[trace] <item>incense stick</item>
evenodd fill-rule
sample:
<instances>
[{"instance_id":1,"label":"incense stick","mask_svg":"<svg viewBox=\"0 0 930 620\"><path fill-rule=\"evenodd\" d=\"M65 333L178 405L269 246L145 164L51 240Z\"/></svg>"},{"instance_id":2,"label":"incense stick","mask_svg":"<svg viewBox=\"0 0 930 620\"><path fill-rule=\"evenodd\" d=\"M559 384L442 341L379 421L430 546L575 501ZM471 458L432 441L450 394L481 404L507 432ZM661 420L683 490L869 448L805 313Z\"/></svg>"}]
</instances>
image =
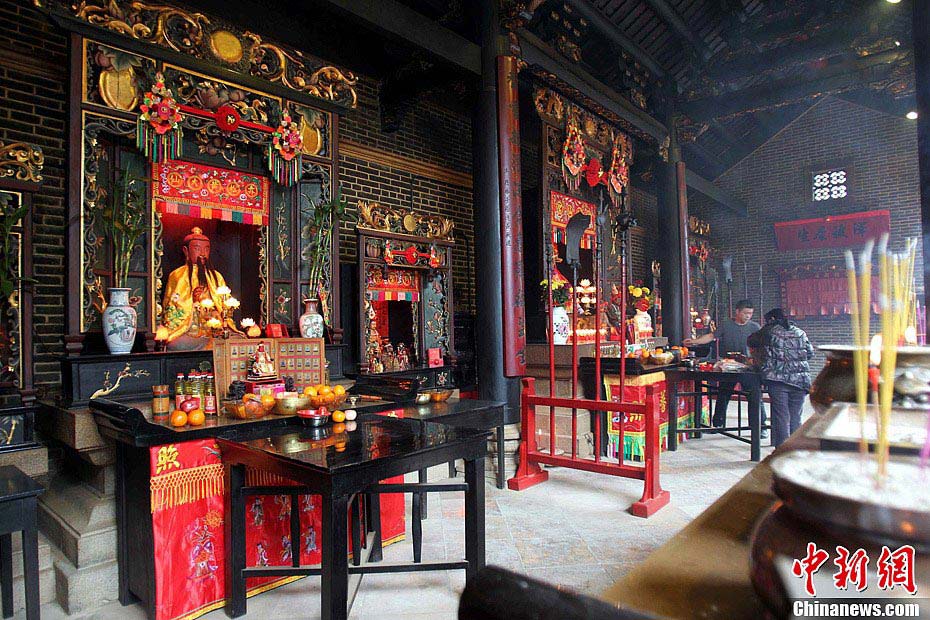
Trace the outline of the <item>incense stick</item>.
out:
<instances>
[{"instance_id":1,"label":"incense stick","mask_svg":"<svg viewBox=\"0 0 930 620\"><path fill-rule=\"evenodd\" d=\"M865 436L865 423L868 395L868 373L867 362L868 358L863 356L863 352L866 352L867 341L863 339L862 326L860 319L860 300L857 290L857 275L854 256L850 250L846 250L845 257L847 271L848 291L854 348L852 353L857 404L858 408L860 432L859 450L863 455L867 454L868 448ZM864 311L868 314L868 308Z\"/></svg>"}]
</instances>

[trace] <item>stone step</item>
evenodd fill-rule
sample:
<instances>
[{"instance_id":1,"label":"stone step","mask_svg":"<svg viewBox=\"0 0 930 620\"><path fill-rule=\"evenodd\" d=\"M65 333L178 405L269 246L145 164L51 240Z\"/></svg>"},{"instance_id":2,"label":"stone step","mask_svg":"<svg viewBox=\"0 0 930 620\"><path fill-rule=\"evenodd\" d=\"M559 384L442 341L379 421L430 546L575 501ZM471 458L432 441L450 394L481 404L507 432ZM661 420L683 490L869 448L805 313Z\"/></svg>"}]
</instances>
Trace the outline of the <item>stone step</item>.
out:
<instances>
[{"instance_id":1,"label":"stone step","mask_svg":"<svg viewBox=\"0 0 930 620\"><path fill-rule=\"evenodd\" d=\"M79 569L72 564L67 557L54 550L55 598L60 607L69 615L76 615L96 609L118 599L118 568L116 559L85 566Z\"/></svg>"},{"instance_id":2,"label":"stone step","mask_svg":"<svg viewBox=\"0 0 930 620\"><path fill-rule=\"evenodd\" d=\"M23 450L17 450L6 452L0 452L0 466L12 465L17 467L27 475L34 478L45 477L48 473L48 451L46 447L41 445L34 448Z\"/></svg>"},{"instance_id":3,"label":"stone step","mask_svg":"<svg viewBox=\"0 0 930 620\"><path fill-rule=\"evenodd\" d=\"M40 603L45 604L55 601L55 575L53 563L53 552L52 547L48 540L40 533L38 541L39 579ZM15 532L12 536L13 558L12 566L13 570L13 609L15 613L25 608L25 586L23 577L22 546L21 542L22 536Z\"/></svg>"},{"instance_id":4,"label":"stone step","mask_svg":"<svg viewBox=\"0 0 930 620\"><path fill-rule=\"evenodd\" d=\"M78 568L116 559L116 536L115 503L112 496L99 494L92 487L64 476L56 476L50 481L47 491L39 499L39 528L59 550Z\"/></svg>"},{"instance_id":5,"label":"stone step","mask_svg":"<svg viewBox=\"0 0 930 620\"><path fill-rule=\"evenodd\" d=\"M15 532L11 535L12 543L12 565L14 578L21 577L23 573L22 550L22 536L20 532ZM48 539L40 532L38 539L38 559L40 571L51 568L52 566L52 546Z\"/></svg>"}]
</instances>

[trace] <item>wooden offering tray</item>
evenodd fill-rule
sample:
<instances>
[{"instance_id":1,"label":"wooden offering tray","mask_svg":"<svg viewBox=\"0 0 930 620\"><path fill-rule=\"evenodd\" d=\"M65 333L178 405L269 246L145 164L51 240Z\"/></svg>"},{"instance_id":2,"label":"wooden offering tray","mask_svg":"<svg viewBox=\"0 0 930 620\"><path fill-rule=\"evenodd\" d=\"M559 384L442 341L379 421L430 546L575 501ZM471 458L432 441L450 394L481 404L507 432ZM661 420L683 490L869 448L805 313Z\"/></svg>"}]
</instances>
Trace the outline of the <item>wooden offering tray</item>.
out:
<instances>
[{"instance_id":1,"label":"wooden offering tray","mask_svg":"<svg viewBox=\"0 0 930 620\"><path fill-rule=\"evenodd\" d=\"M843 450L854 451L858 450L860 439L859 407L854 403L836 402L805 431L805 436L819 440L822 450ZM888 431L890 450L893 454L918 454L927 437L927 411L918 409L909 409L896 407L892 409ZM866 411L864 430L868 449L873 452L877 439L877 426L878 406L868 405Z\"/></svg>"}]
</instances>

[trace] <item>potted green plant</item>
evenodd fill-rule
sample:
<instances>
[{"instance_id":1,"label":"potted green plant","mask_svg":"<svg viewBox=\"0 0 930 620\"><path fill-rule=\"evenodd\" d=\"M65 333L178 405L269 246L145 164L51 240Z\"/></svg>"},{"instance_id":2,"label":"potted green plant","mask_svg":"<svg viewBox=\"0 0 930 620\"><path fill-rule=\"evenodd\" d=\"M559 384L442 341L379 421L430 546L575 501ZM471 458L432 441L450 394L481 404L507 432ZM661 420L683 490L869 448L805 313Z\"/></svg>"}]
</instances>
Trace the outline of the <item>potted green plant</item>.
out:
<instances>
[{"instance_id":1,"label":"potted green plant","mask_svg":"<svg viewBox=\"0 0 930 620\"><path fill-rule=\"evenodd\" d=\"M134 175L129 168L117 174L112 191L102 195L98 216L103 230L113 245L113 274L107 306L103 312L102 321L104 337L111 354L128 354L132 349L135 340L137 316L135 305L130 298L131 289L128 285L130 266L133 251L139 239L148 229L148 210L145 187L148 180Z\"/></svg>"},{"instance_id":2,"label":"potted green plant","mask_svg":"<svg viewBox=\"0 0 930 620\"><path fill-rule=\"evenodd\" d=\"M305 311L299 320L301 336L308 338L321 338L324 332L324 319L319 310L321 301L325 301L326 289L326 274L330 259L332 236L346 210L347 203L337 188L330 200L314 204L310 198L306 197L313 207L311 217L302 231L302 236L309 241L301 258L309 264L308 297L304 300Z\"/></svg>"}]
</instances>

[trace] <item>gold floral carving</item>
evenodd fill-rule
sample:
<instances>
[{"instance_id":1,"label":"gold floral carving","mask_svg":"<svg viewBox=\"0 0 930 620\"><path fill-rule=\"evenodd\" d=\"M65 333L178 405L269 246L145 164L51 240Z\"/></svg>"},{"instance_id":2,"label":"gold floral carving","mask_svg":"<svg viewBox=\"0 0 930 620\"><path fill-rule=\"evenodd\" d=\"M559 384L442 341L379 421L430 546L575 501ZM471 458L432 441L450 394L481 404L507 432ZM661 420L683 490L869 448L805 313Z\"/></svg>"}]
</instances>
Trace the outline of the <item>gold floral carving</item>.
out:
<instances>
[{"instance_id":1,"label":"gold floral carving","mask_svg":"<svg viewBox=\"0 0 930 620\"><path fill-rule=\"evenodd\" d=\"M119 34L204 59L214 58L249 74L306 94L355 108L357 101L355 87L357 80L355 75L306 56L297 50L264 42L258 34L248 31L239 33L213 22L202 13L188 11L169 5L148 4L137 0L129 2L118 0L81 0L70 5L70 9L76 18Z\"/></svg>"},{"instance_id":2,"label":"gold floral carving","mask_svg":"<svg viewBox=\"0 0 930 620\"><path fill-rule=\"evenodd\" d=\"M372 202L358 201L358 208L359 217L357 228L391 233L408 234L434 239L453 240L454 223L452 219L440 216L421 214L411 210L398 209L385 206Z\"/></svg>"},{"instance_id":3,"label":"gold floral carving","mask_svg":"<svg viewBox=\"0 0 930 620\"><path fill-rule=\"evenodd\" d=\"M160 5L149 5L138 1L130 2L126 8L122 8L116 0L84 0L72 6L76 17L89 23L133 38L168 47L177 51L187 51L199 47L203 40L203 27L210 24L210 20L201 13L189 13L172 6ZM168 24L174 20L180 20L183 25L184 35L179 39L168 36ZM142 19L142 12L150 12L155 14L155 23L154 28L146 24Z\"/></svg>"},{"instance_id":4,"label":"gold floral carving","mask_svg":"<svg viewBox=\"0 0 930 620\"><path fill-rule=\"evenodd\" d=\"M25 143L17 142L6 144L0 141L0 178L13 178L17 180L38 183L43 182L42 170L44 163L44 154L40 147Z\"/></svg>"},{"instance_id":5,"label":"gold floral carving","mask_svg":"<svg viewBox=\"0 0 930 620\"><path fill-rule=\"evenodd\" d=\"M354 87L357 82L356 75L331 66L325 66L313 71L306 71L308 63L298 50L286 50L279 46L263 42L259 35L250 32L245 34L253 43L251 62L251 74L273 82L279 82L292 89L331 101L343 101L355 108L357 103L357 95Z\"/></svg>"}]
</instances>

